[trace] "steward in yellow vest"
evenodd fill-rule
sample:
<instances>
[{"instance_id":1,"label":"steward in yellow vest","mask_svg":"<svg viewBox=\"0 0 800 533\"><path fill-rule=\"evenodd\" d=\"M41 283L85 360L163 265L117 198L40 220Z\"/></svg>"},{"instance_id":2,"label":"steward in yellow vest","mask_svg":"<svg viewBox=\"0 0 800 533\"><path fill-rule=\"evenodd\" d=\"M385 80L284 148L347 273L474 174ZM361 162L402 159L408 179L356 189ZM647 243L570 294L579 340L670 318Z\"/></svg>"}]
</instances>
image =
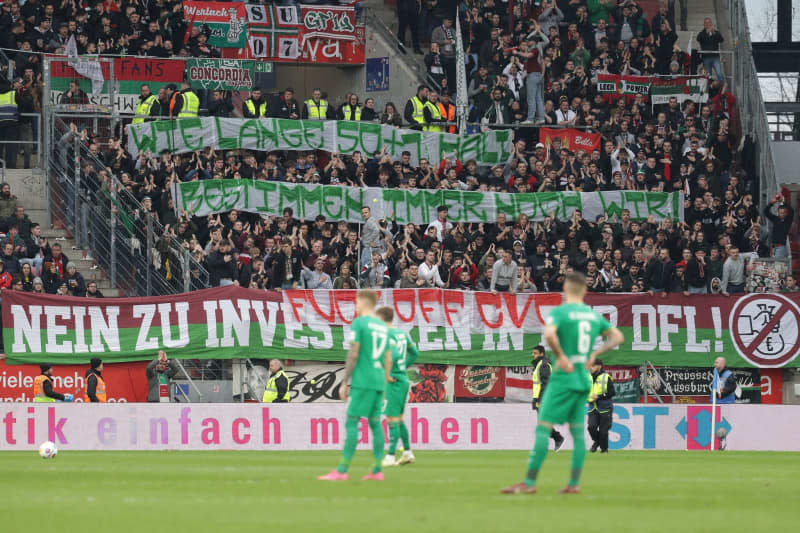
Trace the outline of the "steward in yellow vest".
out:
<instances>
[{"instance_id":1,"label":"steward in yellow vest","mask_svg":"<svg viewBox=\"0 0 800 533\"><path fill-rule=\"evenodd\" d=\"M332 119L333 117L333 113L327 101L322 98L322 93L320 89L314 88L312 94L312 98L305 101L302 114L303 119L319 120Z\"/></svg>"},{"instance_id":2,"label":"steward in yellow vest","mask_svg":"<svg viewBox=\"0 0 800 533\"><path fill-rule=\"evenodd\" d=\"M409 124L411 129L422 130L425 124L424 108L427 101L428 93L428 88L421 84L418 88L417 95L408 100L405 107L403 115L405 122Z\"/></svg>"},{"instance_id":3,"label":"steward in yellow vest","mask_svg":"<svg viewBox=\"0 0 800 533\"><path fill-rule=\"evenodd\" d=\"M256 87L251 90L251 97L245 101L242 110L244 118L261 118L267 116L267 104L261 89Z\"/></svg>"},{"instance_id":4,"label":"steward in yellow vest","mask_svg":"<svg viewBox=\"0 0 800 533\"><path fill-rule=\"evenodd\" d=\"M140 87L141 95L140 93L139 102L136 108L135 117L132 122L132 123L136 124L151 120L150 118L153 106L158 100L157 96L153 95L150 90L149 86L145 84Z\"/></svg>"},{"instance_id":5,"label":"steward in yellow vest","mask_svg":"<svg viewBox=\"0 0 800 533\"><path fill-rule=\"evenodd\" d=\"M429 91L428 101L425 104L423 110L426 127L422 128L426 131L440 132L444 131L444 126L439 124L443 121L443 119L438 106L438 93L435 91Z\"/></svg>"},{"instance_id":6,"label":"steward in yellow vest","mask_svg":"<svg viewBox=\"0 0 800 533\"><path fill-rule=\"evenodd\" d=\"M264 393L262 399L262 403L290 403L289 379L282 368L281 362L275 358L270 361L270 375L267 381Z\"/></svg>"},{"instance_id":7,"label":"steward in yellow vest","mask_svg":"<svg viewBox=\"0 0 800 533\"><path fill-rule=\"evenodd\" d=\"M189 82L182 82L181 86L181 90L177 95L173 97L173 102L171 112L171 117L184 118L197 117L199 110L199 99L196 94L192 91Z\"/></svg>"},{"instance_id":8,"label":"steward in yellow vest","mask_svg":"<svg viewBox=\"0 0 800 533\"><path fill-rule=\"evenodd\" d=\"M602 360L596 359L591 368L592 384L589 399L589 412L587 428L594 442L591 448L591 452L595 452L599 448L603 454L608 452L608 434L613 422L613 397L615 393L613 380L609 374L604 371Z\"/></svg>"},{"instance_id":9,"label":"steward in yellow vest","mask_svg":"<svg viewBox=\"0 0 800 533\"><path fill-rule=\"evenodd\" d=\"M17 122L19 118L19 111L16 99L16 91L12 89L6 92L0 94L0 122L13 123Z\"/></svg>"},{"instance_id":10,"label":"steward in yellow vest","mask_svg":"<svg viewBox=\"0 0 800 533\"><path fill-rule=\"evenodd\" d=\"M61 394L53 390L52 371L52 366L48 364L40 364L41 374L34 379L33 390L33 402L38 403L51 403L59 401L73 402L73 395L69 394Z\"/></svg>"},{"instance_id":11,"label":"steward in yellow vest","mask_svg":"<svg viewBox=\"0 0 800 533\"><path fill-rule=\"evenodd\" d=\"M546 386L549 381L552 370L551 361L545 355L545 350L543 346L539 345L534 348L532 353L533 379L533 384L532 405L533 409L538 411L545 391ZM565 441L564 437L553 427L550 437L555 441L555 451L560 450Z\"/></svg>"}]
</instances>

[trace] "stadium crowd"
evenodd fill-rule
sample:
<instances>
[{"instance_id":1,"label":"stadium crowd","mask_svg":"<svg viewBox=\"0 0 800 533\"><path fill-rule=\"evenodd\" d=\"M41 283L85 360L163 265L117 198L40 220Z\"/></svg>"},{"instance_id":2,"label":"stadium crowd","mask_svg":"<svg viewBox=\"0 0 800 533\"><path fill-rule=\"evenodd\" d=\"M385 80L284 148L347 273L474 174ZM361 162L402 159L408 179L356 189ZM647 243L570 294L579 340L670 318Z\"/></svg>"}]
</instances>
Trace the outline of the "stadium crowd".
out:
<instances>
[{"instance_id":1,"label":"stadium crowd","mask_svg":"<svg viewBox=\"0 0 800 533\"><path fill-rule=\"evenodd\" d=\"M453 158L412 164L408 153L396 161L382 153L262 152L206 149L189 154L141 154L135 159L125 150L125 135L107 140L86 129L79 133L89 157L81 172L92 193L112 187L112 174L138 203L128 209L150 211L171 235L209 271L211 286L233 283L262 289L388 287L430 287L517 292L558 291L571 268L585 272L592 292L732 293L744 291L744 257L787 257L786 244L795 213L781 195L759 208L752 142L738 132L735 97L728 90L717 53L723 38L708 19L696 40L704 55L688 54L676 44L674 1L648 19L635 0L576 0L527 4L509 30L507 5L487 0L466 3L461 23L467 60L470 121L483 128L514 127L514 154L507 163L489 168ZM230 178L414 189L450 189L512 192L641 190L685 193L685 221L633 220L626 210L620 218L585 220L578 210L566 221L551 215L541 222L501 215L487 224L451 223L444 207L430 225L397 225L393 219L376 220L365 206L362 225L327 219L298 220L289 208L278 218L233 211L201 218L173 211L170 186L179 181ZM179 1L97 2L88 7L66 0L59 4L5 1L0 16L2 47L17 49L14 87L36 109L41 100L40 52L61 53L73 33L80 53L120 53L160 56L216 56L202 32L193 30L184 44L186 28ZM210 94L206 112L218 116L364 120L431 131L453 131L455 72L454 3L427 5L431 47L424 60L438 87L423 87L402 106L347 94L338 108L320 88L298 100L290 87L274 96L255 89L239 110L222 91ZM599 94L596 77L600 74L711 74L706 103L673 100L654 108L640 95L632 99ZM49 293L65 279L72 294L86 291L83 281L71 283L70 265L53 244L34 253L30 275L58 275L57 282L41 285ZM603 135L600 149L590 151L569 148L557 137L549 147L538 139L539 126L580 128ZM154 100L143 86L138 120L170 116L169 100L193 92L187 84L165 88ZM413 49L420 49L417 24L409 21L409 1L399 0L400 37L411 24ZM3 255L6 267L32 253L28 246ZM61 98L79 104L87 96L76 86ZM798 290L789 277L786 290Z\"/></svg>"}]
</instances>

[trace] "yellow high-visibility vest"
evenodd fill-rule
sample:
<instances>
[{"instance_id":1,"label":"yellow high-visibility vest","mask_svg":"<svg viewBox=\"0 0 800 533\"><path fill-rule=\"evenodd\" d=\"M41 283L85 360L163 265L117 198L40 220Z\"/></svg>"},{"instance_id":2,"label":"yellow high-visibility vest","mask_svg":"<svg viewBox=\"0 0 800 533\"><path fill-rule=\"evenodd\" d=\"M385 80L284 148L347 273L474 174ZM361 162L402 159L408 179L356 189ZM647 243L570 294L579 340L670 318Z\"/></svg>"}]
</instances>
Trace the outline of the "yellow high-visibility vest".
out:
<instances>
[{"instance_id":1,"label":"yellow high-visibility vest","mask_svg":"<svg viewBox=\"0 0 800 533\"><path fill-rule=\"evenodd\" d=\"M18 105L16 101L16 92L12 90L4 93L0 93L0 121L17 121L19 117Z\"/></svg>"},{"instance_id":2,"label":"yellow high-visibility vest","mask_svg":"<svg viewBox=\"0 0 800 533\"><path fill-rule=\"evenodd\" d=\"M542 384L540 380L539 373L542 364L549 364L543 357L537 364L534 370L533 375L533 392L532 396L534 400L540 399L541 395Z\"/></svg>"},{"instance_id":3,"label":"yellow high-visibility vest","mask_svg":"<svg viewBox=\"0 0 800 533\"><path fill-rule=\"evenodd\" d=\"M137 105L136 112L136 118L131 122L135 124L144 122L146 118L150 116L151 109L153 105L157 100L157 96L151 94L149 97L142 101Z\"/></svg>"},{"instance_id":4,"label":"yellow high-visibility vest","mask_svg":"<svg viewBox=\"0 0 800 533\"><path fill-rule=\"evenodd\" d=\"M199 98L191 91L181 93L183 100L183 105L181 110L178 115L179 118L197 117L199 109Z\"/></svg>"},{"instance_id":5,"label":"yellow high-visibility vest","mask_svg":"<svg viewBox=\"0 0 800 533\"><path fill-rule=\"evenodd\" d=\"M442 117L439 109L437 105L429 101L425 102L425 108L429 109L431 115L434 120L440 120ZM444 131L444 126L436 124L432 124L424 127L423 129L426 131L430 131L439 132Z\"/></svg>"},{"instance_id":6,"label":"yellow high-visibility vest","mask_svg":"<svg viewBox=\"0 0 800 533\"><path fill-rule=\"evenodd\" d=\"M609 374L603 371L593 382L590 392L590 396L594 396L599 397L606 393L608 389L608 382L610 378ZM594 402L590 402L590 411L598 409L596 401ZM599 412L606 412L609 410L601 411Z\"/></svg>"},{"instance_id":7,"label":"yellow high-visibility vest","mask_svg":"<svg viewBox=\"0 0 800 533\"><path fill-rule=\"evenodd\" d=\"M412 116L413 120L419 124L425 125L424 113L423 111L425 104L416 95L409 100L412 104L413 110Z\"/></svg>"},{"instance_id":8,"label":"yellow high-visibility vest","mask_svg":"<svg viewBox=\"0 0 800 533\"><path fill-rule=\"evenodd\" d=\"M305 101L305 103L308 109L308 119L327 119L327 114L328 102L325 100L320 100L319 103L315 102L313 99L309 99Z\"/></svg>"},{"instance_id":9,"label":"yellow high-visibility vest","mask_svg":"<svg viewBox=\"0 0 800 533\"><path fill-rule=\"evenodd\" d=\"M344 119L344 120L348 120L361 121L361 109L356 106L354 112L350 105L343 106L342 110Z\"/></svg>"},{"instance_id":10,"label":"yellow high-visibility vest","mask_svg":"<svg viewBox=\"0 0 800 533\"><path fill-rule=\"evenodd\" d=\"M289 402L290 400L290 391L288 385L289 380L284 371L282 369L268 379L262 399L262 403L271 403L278 399L278 392L276 384L277 378L282 376L287 379L287 390L283 398L284 401Z\"/></svg>"},{"instance_id":11,"label":"yellow high-visibility vest","mask_svg":"<svg viewBox=\"0 0 800 533\"><path fill-rule=\"evenodd\" d=\"M266 112L267 108L265 101L258 105L258 109L253 101L250 97L245 103L245 105L248 110L253 116L264 117L266 116ZM257 115L256 108L259 111Z\"/></svg>"}]
</instances>

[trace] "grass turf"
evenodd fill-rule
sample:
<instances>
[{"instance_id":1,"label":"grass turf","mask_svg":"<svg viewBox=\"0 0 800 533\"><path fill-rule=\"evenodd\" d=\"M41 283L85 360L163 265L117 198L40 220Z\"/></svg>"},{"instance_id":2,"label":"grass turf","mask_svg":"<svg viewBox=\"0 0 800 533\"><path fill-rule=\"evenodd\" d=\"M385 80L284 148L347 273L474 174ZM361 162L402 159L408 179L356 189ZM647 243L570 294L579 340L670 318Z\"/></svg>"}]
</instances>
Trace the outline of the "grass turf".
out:
<instances>
[{"instance_id":1,"label":"grass turf","mask_svg":"<svg viewBox=\"0 0 800 533\"><path fill-rule=\"evenodd\" d=\"M371 453L358 451L347 482L316 482L316 476L328 472L339 460L336 452L63 452L54 460L41 460L34 451L0 453L0 490L3 506L0 531L7 533L38 531L65 533L92 531L153 533L157 532L258 531L402 532L595 531L626 532L787 531L796 520L798 455L789 453L705 452L613 452L609 455L589 454L578 496L557 496L568 476L570 451L550 455L542 468L537 495L500 496L499 488L521 480L527 461L527 452L418 452L415 465L387 469L385 483L359 481L371 464Z\"/></svg>"}]
</instances>

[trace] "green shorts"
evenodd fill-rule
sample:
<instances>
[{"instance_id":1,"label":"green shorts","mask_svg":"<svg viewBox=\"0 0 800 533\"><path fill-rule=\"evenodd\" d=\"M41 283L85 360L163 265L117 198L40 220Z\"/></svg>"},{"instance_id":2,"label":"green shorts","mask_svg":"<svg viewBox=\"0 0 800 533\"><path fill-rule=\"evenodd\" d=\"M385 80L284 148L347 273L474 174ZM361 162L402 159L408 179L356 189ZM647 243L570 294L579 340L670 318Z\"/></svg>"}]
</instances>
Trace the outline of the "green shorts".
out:
<instances>
[{"instance_id":1,"label":"green shorts","mask_svg":"<svg viewBox=\"0 0 800 533\"><path fill-rule=\"evenodd\" d=\"M554 386L551 384L545 391L543 398L538 410L538 420L552 424L561 424L568 423L573 426L584 425L586 407L589 391L580 391Z\"/></svg>"},{"instance_id":2,"label":"green shorts","mask_svg":"<svg viewBox=\"0 0 800 533\"><path fill-rule=\"evenodd\" d=\"M387 383L386 400L386 404L384 410L384 414L389 417L398 417L403 415L408 394L409 388L409 380L398 380L397 382Z\"/></svg>"},{"instance_id":3,"label":"green shorts","mask_svg":"<svg viewBox=\"0 0 800 533\"><path fill-rule=\"evenodd\" d=\"M350 392L350 398L347 411L347 417L370 418L379 418L382 410L384 397L384 391L361 388L353 388Z\"/></svg>"}]
</instances>

